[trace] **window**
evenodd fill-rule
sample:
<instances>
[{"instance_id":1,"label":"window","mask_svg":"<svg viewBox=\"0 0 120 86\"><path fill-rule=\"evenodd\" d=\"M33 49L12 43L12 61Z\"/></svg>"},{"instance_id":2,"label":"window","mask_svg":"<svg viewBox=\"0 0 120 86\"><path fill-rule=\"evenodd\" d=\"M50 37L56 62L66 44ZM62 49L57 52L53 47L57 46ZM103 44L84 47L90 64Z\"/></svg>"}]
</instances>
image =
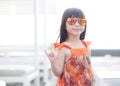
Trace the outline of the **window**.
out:
<instances>
[{"instance_id":1,"label":"window","mask_svg":"<svg viewBox=\"0 0 120 86\"><path fill-rule=\"evenodd\" d=\"M37 44L41 46L45 45L49 45L51 43L56 42L57 38L59 34L59 31L61 20L62 15L65 9L69 7L77 7L83 10L87 18L87 27L86 40L91 41L92 41L92 43L91 48L96 49L120 49L120 45L119 47L120 42L118 37L120 36L119 33L119 27L120 29L119 22L120 18L119 5L117 0L109 0L111 1L105 0L69 0L71 1L64 0L51 0L53 1L47 0L36 0L37 2L37 18L36 22L37 32ZM35 12L34 5L34 0L1 0L0 3L0 41L1 39L0 45L33 45L35 40L34 41L34 37L36 34L34 32L35 27L34 12Z\"/></svg>"},{"instance_id":2,"label":"window","mask_svg":"<svg viewBox=\"0 0 120 86\"><path fill-rule=\"evenodd\" d=\"M7 45L18 45L16 46L23 45L33 45L34 43L34 24L33 7L33 0L1 0L0 3L0 45L6 46Z\"/></svg>"}]
</instances>

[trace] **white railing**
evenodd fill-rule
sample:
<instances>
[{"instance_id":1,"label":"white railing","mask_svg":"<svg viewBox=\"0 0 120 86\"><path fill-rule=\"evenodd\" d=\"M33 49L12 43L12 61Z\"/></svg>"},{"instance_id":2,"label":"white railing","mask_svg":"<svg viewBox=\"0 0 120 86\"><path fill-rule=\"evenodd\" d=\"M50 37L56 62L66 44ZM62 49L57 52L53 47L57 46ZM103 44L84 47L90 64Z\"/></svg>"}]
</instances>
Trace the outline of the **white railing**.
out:
<instances>
[{"instance_id":1,"label":"white railing","mask_svg":"<svg viewBox=\"0 0 120 86\"><path fill-rule=\"evenodd\" d=\"M7 82L15 83L16 82L22 82L23 84L23 86L30 86L31 80L34 80L35 78L35 86L38 86L39 84L38 80L39 78L39 70L38 68L39 62L43 62L43 60L40 60L40 57L42 57L42 53L40 49L39 48L40 52L39 55L36 56L35 54L36 54L35 50L33 46L3 46L1 47L0 48L0 74L1 72L0 76L0 80Z\"/></svg>"},{"instance_id":2,"label":"white railing","mask_svg":"<svg viewBox=\"0 0 120 86\"><path fill-rule=\"evenodd\" d=\"M0 46L0 63L5 64L7 63L5 62L10 63L36 63L36 61L40 61L41 58L39 58L43 56L43 50L41 46L37 51L39 52L36 57L35 53L36 55L36 51L34 47L35 46Z\"/></svg>"},{"instance_id":3,"label":"white railing","mask_svg":"<svg viewBox=\"0 0 120 86\"><path fill-rule=\"evenodd\" d=\"M25 64L29 65L27 64L37 67L39 74L38 77L40 77L38 78L43 77L44 81L44 84L45 82L47 86L49 81L50 82L49 76L50 77L49 73L51 73L50 70L51 70L49 61L48 60L44 53L44 47L42 46L37 48L37 55L34 54L36 54L36 50L35 50L34 46L0 46L0 66L1 64L0 68L1 66L3 69L4 64L6 68L6 64L9 64L13 66L9 69L17 68L16 67L15 65L27 65ZM44 72L40 73L39 71L41 71L42 70ZM18 70L18 69L19 68L15 69ZM8 76L7 80L9 78ZM13 74L12 72L11 74ZM9 80L10 82L10 79Z\"/></svg>"},{"instance_id":4,"label":"white railing","mask_svg":"<svg viewBox=\"0 0 120 86\"><path fill-rule=\"evenodd\" d=\"M93 57L91 58L92 64L93 69L96 75L97 75L96 79L98 80L99 85L97 86L106 86L106 84L112 84L110 83L115 84L114 82L110 82L106 83L105 80L108 79L112 79L110 80L115 79L120 79L120 57L115 57L108 55L106 55L102 57Z\"/></svg>"}]
</instances>

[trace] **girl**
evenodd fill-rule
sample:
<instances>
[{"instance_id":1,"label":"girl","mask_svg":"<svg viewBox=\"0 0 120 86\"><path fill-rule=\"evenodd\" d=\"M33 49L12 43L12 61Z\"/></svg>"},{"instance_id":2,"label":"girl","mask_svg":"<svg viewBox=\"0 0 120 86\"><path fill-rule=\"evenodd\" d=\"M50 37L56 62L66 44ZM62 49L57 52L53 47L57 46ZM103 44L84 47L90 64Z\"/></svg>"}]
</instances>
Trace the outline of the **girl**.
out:
<instances>
[{"instance_id":1,"label":"girl","mask_svg":"<svg viewBox=\"0 0 120 86\"><path fill-rule=\"evenodd\" d=\"M89 48L88 47L90 43L91 42L84 41L86 30L87 23L86 20L84 13L79 9L77 8L69 8L67 9L66 9L63 15L60 30L60 43L55 43L52 45L52 49L50 53L49 53L45 51L46 54L50 61L53 73L58 77L58 79L57 86L95 86L94 81L94 77L91 69L90 52Z\"/></svg>"}]
</instances>

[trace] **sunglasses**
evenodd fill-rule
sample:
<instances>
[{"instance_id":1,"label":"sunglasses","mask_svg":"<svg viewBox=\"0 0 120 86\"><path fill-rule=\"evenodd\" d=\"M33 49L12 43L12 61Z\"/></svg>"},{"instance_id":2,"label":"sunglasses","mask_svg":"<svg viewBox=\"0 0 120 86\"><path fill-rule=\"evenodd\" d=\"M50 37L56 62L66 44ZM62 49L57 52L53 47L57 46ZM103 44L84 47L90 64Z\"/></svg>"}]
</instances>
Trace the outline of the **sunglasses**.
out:
<instances>
[{"instance_id":1,"label":"sunglasses","mask_svg":"<svg viewBox=\"0 0 120 86\"><path fill-rule=\"evenodd\" d=\"M77 20L78 22L81 26L85 26L86 24L86 19L84 18L69 18L68 17L67 22L69 25L74 25L76 22Z\"/></svg>"}]
</instances>

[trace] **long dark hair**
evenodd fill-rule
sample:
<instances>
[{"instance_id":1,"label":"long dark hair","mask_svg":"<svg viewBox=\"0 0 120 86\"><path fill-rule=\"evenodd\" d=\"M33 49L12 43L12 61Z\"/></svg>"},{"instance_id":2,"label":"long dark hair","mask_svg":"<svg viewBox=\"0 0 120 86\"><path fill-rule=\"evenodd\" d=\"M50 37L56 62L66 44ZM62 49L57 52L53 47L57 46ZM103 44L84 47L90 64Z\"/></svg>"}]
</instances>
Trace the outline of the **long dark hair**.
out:
<instances>
[{"instance_id":1,"label":"long dark hair","mask_svg":"<svg viewBox=\"0 0 120 86\"><path fill-rule=\"evenodd\" d=\"M81 18L85 18L85 15L84 14L80 9L76 8L69 8L65 10L63 14L60 28L60 34L59 35L60 39L60 43L64 42L68 37L68 35L66 29L66 22L67 18L74 17ZM85 29L83 33L81 33L80 38L80 40L84 40L86 31L86 26L85 24Z\"/></svg>"}]
</instances>

